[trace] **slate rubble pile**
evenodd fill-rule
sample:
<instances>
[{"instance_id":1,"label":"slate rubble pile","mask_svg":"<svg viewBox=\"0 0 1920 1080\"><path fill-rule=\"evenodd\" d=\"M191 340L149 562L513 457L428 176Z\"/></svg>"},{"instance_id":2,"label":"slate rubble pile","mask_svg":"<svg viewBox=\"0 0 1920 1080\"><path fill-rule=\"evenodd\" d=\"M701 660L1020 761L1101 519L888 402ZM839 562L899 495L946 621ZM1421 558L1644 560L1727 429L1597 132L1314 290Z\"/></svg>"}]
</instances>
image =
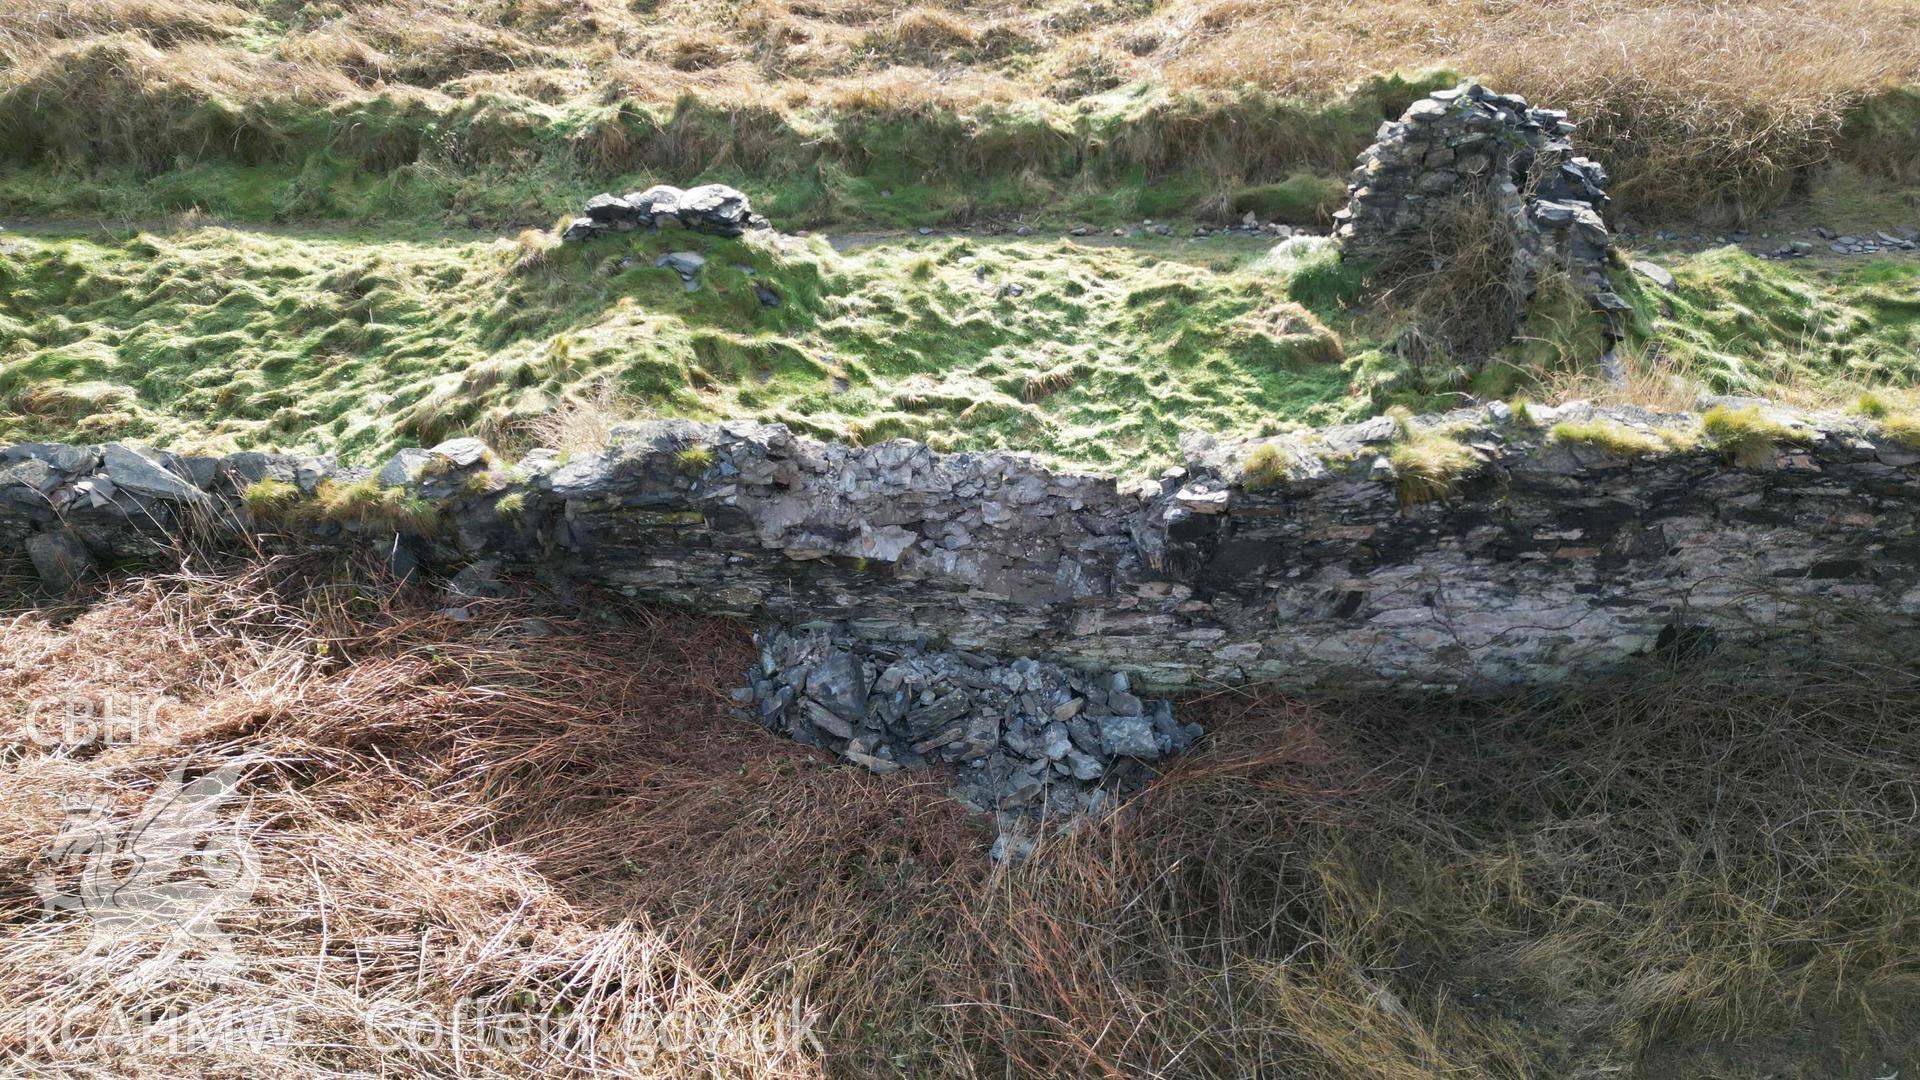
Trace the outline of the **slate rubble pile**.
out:
<instances>
[{"instance_id":1,"label":"slate rubble pile","mask_svg":"<svg viewBox=\"0 0 1920 1080\"><path fill-rule=\"evenodd\" d=\"M1612 237L1599 212L1609 203L1607 174L1599 164L1575 155L1568 137L1575 128L1564 111L1531 107L1521 96L1497 94L1472 81L1414 102L1398 120L1382 123L1374 143L1361 154L1349 183L1349 206L1335 214L1336 232L1347 251L1366 256L1382 256L1433 228L1445 212L1469 196L1487 199L1511 236L1513 294L1520 299L1530 295L1541 274L1552 266L1565 266L1602 311L1624 311L1628 304L1612 290L1605 270Z\"/></svg>"},{"instance_id":2,"label":"slate rubble pile","mask_svg":"<svg viewBox=\"0 0 1920 1080\"><path fill-rule=\"evenodd\" d=\"M1847 255L1867 255L1920 250L1920 229L1910 226L1897 226L1893 231L1877 230L1870 234L1838 234L1824 227L1816 227L1816 234L1827 243L1832 253Z\"/></svg>"},{"instance_id":3,"label":"slate rubble pile","mask_svg":"<svg viewBox=\"0 0 1920 1080\"><path fill-rule=\"evenodd\" d=\"M1015 827L1014 817L1036 821L1094 814L1141 786L1150 774L1150 764L1186 749L1203 733L1197 724L1177 724L1169 700L1147 701L1136 695L1125 673L1090 674L1025 657L1007 661L968 651L932 649L923 644L863 641L841 630L775 630L759 633L760 659L736 697L768 729L807 745L824 748L879 775L949 765L956 773L952 793L975 811L1003 814L1002 828Z\"/></svg>"},{"instance_id":4,"label":"slate rubble pile","mask_svg":"<svg viewBox=\"0 0 1920 1080\"><path fill-rule=\"evenodd\" d=\"M746 194L726 185L708 184L684 190L668 185L658 185L624 195L600 194L588 200L584 216L575 218L562 232L562 241L575 242L590 240L610 232L676 226L695 232L734 238L751 229L769 228L767 220L753 212Z\"/></svg>"}]
</instances>

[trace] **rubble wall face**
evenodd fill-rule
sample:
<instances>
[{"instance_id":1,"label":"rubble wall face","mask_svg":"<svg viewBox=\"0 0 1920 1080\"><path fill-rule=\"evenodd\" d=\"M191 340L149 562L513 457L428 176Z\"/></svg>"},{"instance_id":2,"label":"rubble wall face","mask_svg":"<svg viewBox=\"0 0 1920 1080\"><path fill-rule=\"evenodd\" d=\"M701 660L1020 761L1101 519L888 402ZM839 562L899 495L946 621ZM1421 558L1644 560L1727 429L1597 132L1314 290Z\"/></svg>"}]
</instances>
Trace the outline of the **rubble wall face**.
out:
<instances>
[{"instance_id":1,"label":"rubble wall face","mask_svg":"<svg viewBox=\"0 0 1920 1080\"><path fill-rule=\"evenodd\" d=\"M1391 419L1270 439L1251 488L1242 473L1255 444L1191 443L1188 466L1139 484L1048 468L1018 454L939 454L907 441L860 449L803 439L776 425L657 422L620 429L610 449L568 458L539 450L512 468L491 461L472 439L402 454L380 474L441 508L432 535L314 522L271 525L250 519L236 493L264 476L310 491L368 475L323 459L248 454L193 459L116 447L24 446L0 451L0 552L31 553L50 582L74 563L166 549L183 529L278 531L295 543L373 543L443 572L488 559L562 583L590 583L648 599L793 625L841 622L861 637L1038 657L1089 670L1129 671L1148 689L1274 679L1299 688L1489 688L1590 678L1646 662L1758 651L1784 659L1843 649L1872 631L1908 650L1920 642L1920 454L1876 437L1860 420L1831 415L1792 419L1802 435L1757 467L1738 467L1710 447L1638 458L1552 439L1542 426L1522 426L1499 410L1424 419L1474 447L1484 463L1442 501L1402 506L1385 448L1398 434ZM1611 418L1628 425L1686 427L1694 419L1613 409Z\"/></svg>"},{"instance_id":2,"label":"rubble wall face","mask_svg":"<svg viewBox=\"0 0 1920 1080\"><path fill-rule=\"evenodd\" d=\"M1383 123L1349 179L1349 205L1336 214L1337 233L1347 251L1366 257L1389 257L1443 224L1445 214L1469 198L1483 201L1511 244L1509 289L1517 303L1530 296L1544 271L1562 268L1601 310L1620 311L1629 305L1612 290L1605 268L1612 240L1600 212L1608 202L1606 173L1598 163L1574 155L1568 136L1575 129L1564 111L1532 107L1520 96L1496 94L1473 82L1415 101L1398 120Z\"/></svg>"}]
</instances>

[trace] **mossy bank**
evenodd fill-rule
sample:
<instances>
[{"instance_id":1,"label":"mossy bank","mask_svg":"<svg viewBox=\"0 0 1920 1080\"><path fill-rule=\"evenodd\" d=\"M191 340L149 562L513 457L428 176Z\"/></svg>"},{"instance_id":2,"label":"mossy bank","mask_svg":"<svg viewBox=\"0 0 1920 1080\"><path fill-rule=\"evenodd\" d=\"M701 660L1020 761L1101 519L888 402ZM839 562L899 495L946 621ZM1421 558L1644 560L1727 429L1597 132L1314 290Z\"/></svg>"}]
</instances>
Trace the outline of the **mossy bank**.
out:
<instances>
[{"instance_id":1,"label":"mossy bank","mask_svg":"<svg viewBox=\"0 0 1920 1080\"><path fill-rule=\"evenodd\" d=\"M863 443L904 435L950 449L1018 449L1117 471L1171 457L1182 429L1245 436L1367 417L1397 404L1421 410L1595 382L1603 343L1591 315L1541 302L1516 343L1485 364L1410 362L1395 347L1408 315L1370 301L1364 269L1309 241L912 237L838 253L822 239L764 236L736 240L642 232L558 247L546 236L187 227L128 236L41 234L0 238L0 435L7 439L138 440L180 448L320 450L369 461L396 448L472 433L508 450L531 443L530 425L592 401L613 413L776 420L820 437ZM1619 289L1635 304L1627 353L1640 384L1687 402L1698 389L1840 403L1875 390L1903 414L1920 367L1920 263L1770 263L1726 248L1672 261L1677 290L1666 293L1619 270ZM689 249L706 260L692 292L658 256Z\"/></svg>"}]
</instances>

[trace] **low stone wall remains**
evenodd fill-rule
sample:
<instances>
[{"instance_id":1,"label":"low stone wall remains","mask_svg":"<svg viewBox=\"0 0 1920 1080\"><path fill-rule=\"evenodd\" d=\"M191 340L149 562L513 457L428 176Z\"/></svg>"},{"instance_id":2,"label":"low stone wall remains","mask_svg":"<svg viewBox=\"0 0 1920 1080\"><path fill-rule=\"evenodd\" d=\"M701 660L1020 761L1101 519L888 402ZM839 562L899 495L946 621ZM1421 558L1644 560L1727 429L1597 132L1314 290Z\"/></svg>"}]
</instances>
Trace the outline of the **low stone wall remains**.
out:
<instances>
[{"instance_id":1,"label":"low stone wall remains","mask_svg":"<svg viewBox=\"0 0 1920 1080\"><path fill-rule=\"evenodd\" d=\"M64 588L102 562L176 549L184 537L250 531L272 544L373 544L403 572L518 572L795 628L836 625L853 638L1034 658L1086 671L1125 672L1149 690L1275 679L1297 689L1483 690L1593 678L1638 666L1746 652L1789 661L1867 644L1920 645L1920 455L1856 417L1751 407L1785 436L1736 462L1691 416L1575 405L1517 417L1500 405L1401 423L1389 418L1245 443L1189 440L1186 464L1138 483L1058 468L1015 453L938 453L904 440L860 448L816 442L774 425L653 422L621 428L605 450L569 456L540 450L509 466L470 438L401 453L375 473L322 458L245 453L201 458L121 446L22 445L0 450L0 552L29 556L51 587ZM1406 474L1397 446L1440 436L1467 447L1474 465L1439 487ZM1683 449L1640 454L1555 433L1563 420L1669 438ZM319 509L351 485L405 499L406 513L329 519ZM280 486L276 500L242 497L265 480Z\"/></svg>"}]
</instances>

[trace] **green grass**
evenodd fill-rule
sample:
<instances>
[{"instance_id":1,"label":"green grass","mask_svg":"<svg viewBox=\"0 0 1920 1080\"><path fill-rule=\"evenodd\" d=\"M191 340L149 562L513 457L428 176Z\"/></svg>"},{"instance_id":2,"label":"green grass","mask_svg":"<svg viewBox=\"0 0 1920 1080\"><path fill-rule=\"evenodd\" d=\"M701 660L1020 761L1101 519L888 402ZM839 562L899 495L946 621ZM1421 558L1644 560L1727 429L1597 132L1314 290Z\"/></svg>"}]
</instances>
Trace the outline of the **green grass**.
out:
<instances>
[{"instance_id":1,"label":"green grass","mask_svg":"<svg viewBox=\"0 0 1920 1080\"><path fill-rule=\"evenodd\" d=\"M1689 442L1682 433L1669 430L1647 431L1605 418L1597 418L1587 421L1567 421L1556 424L1551 431L1552 437L1558 441L1598 447L1616 455L1628 457L1648 455L1685 447Z\"/></svg>"},{"instance_id":2,"label":"green grass","mask_svg":"<svg viewBox=\"0 0 1920 1080\"><path fill-rule=\"evenodd\" d=\"M126 238L20 238L0 260L0 438L137 439L194 448L309 448L370 461L397 448L471 432L510 445L523 424L608 385L655 415L777 419L814 435L865 442L906 435L949 448L1019 448L1120 468L1171 454L1181 429L1251 430L1289 419L1328 421L1354 415L1338 334L1288 295L1289 274L1266 265L1259 245L1163 241L1135 246L939 239L837 255L823 241L718 240L684 233L633 233L550 251L530 269L514 269L521 249L505 239L207 228ZM691 247L710 259L695 293L651 262L660 251ZM755 282L781 295L779 308L762 307Z\"/></svg>"},{"instance_id":3,"label":"green grass","mask_svg":"<svg viewBox=\"0 0 1920 1080\"><path fill-rule=\"evenodd\" d=\"M1719 448L1738 464L1747 467L1757 467L1769 463L1777 446L1782 443L1807 441L1808 435L1766 415L1758 406L1733 407L1717 406L1707 411L1702 418L1703 429Z\"/></svg>"},{"instance_id":4,"label":"green grass","mask_svg":"<svg viewBox=\"0 0 1920 1080\"><path fill-rule=\"evenodd\" d=\"M1678 292L1654 297L1638 294L1642 333L1663 343L1665 366L1718 393L1770 396L1789 388L1845 401L1874 386L1910 386L1920 381L1920 262L1891 260L1850 262L1840 269L1820 270L1757 259L1734 248L1721 248L1672 263Z\"/></svg>"},{"instance_id":5,"label":"green grass","mask_svg":"<svg viewBox=\"0 0 1920 1080\"><path fill-rule=\"evenodd\" d=\"M512 454L532 442L531 427L572 403L615 400L636 415L777 420L814 436L864 443L909 436L943 449L1019 449L1095 467L1132 471L1172 459L1184 429L1240 436L1363 418L1397 406L1423 412L1538 381L1578 361L1566 350L1536 356L1561 314L1551 310L1467 384L1455 368L1414 367L1383 345L1396 314L1368 306L1367 269L1311 248L1219 239L918 238L838 253L820 239L631 233L559 248L476 233L186 226L125 237L25 234L0 245L0 439L143 440L191 450L302 449L372 461L398 448L471 433ZM1637 343L1657 342L1670 374L1719 392L1821 394L1850 402L1867 388L1920 382L1920 266L1891 262L1832 269L1761 262L1729 250L1672 261L1681 289L1669 298L1632 290ZM696 293L652 262L659 253L687 247L709 257ZM779 307L762 306L755 284L780 294Z\"/></svg>"},{"instance_id":6,"label":"green grass","mask_svg":"<svg viewBox=\"0 0 1920 1080\"><path fill-rule=\"evenodd\" d=\"M1179 92L1136 83L1074 101L783 108L704 101L690 94L673 101L546 104L513 95L487 95L456 101L387 93L322 109L293 99L265 98L244 109L179 107L205 89L150 71L158 85L131 89L110 71L141 59L105 41L94 59L68 58L67 66L102 68L101 84L128 97L107 107L83 104L57 86L28 84L0 90L0 214L140 219L194 208L245 222L344 220L501 227L545 222L600 190L630 191L654 182L735 184L783 228L847 225L912 227L996 215L1107 222L1248 210L1311 224L1338 206L1347 169L1379 125L1426 91L1452 85L1459 76L1443 70L1368 78L1343 95L1309 99L1259 92Z\"/></svg>"}]
</instances>

